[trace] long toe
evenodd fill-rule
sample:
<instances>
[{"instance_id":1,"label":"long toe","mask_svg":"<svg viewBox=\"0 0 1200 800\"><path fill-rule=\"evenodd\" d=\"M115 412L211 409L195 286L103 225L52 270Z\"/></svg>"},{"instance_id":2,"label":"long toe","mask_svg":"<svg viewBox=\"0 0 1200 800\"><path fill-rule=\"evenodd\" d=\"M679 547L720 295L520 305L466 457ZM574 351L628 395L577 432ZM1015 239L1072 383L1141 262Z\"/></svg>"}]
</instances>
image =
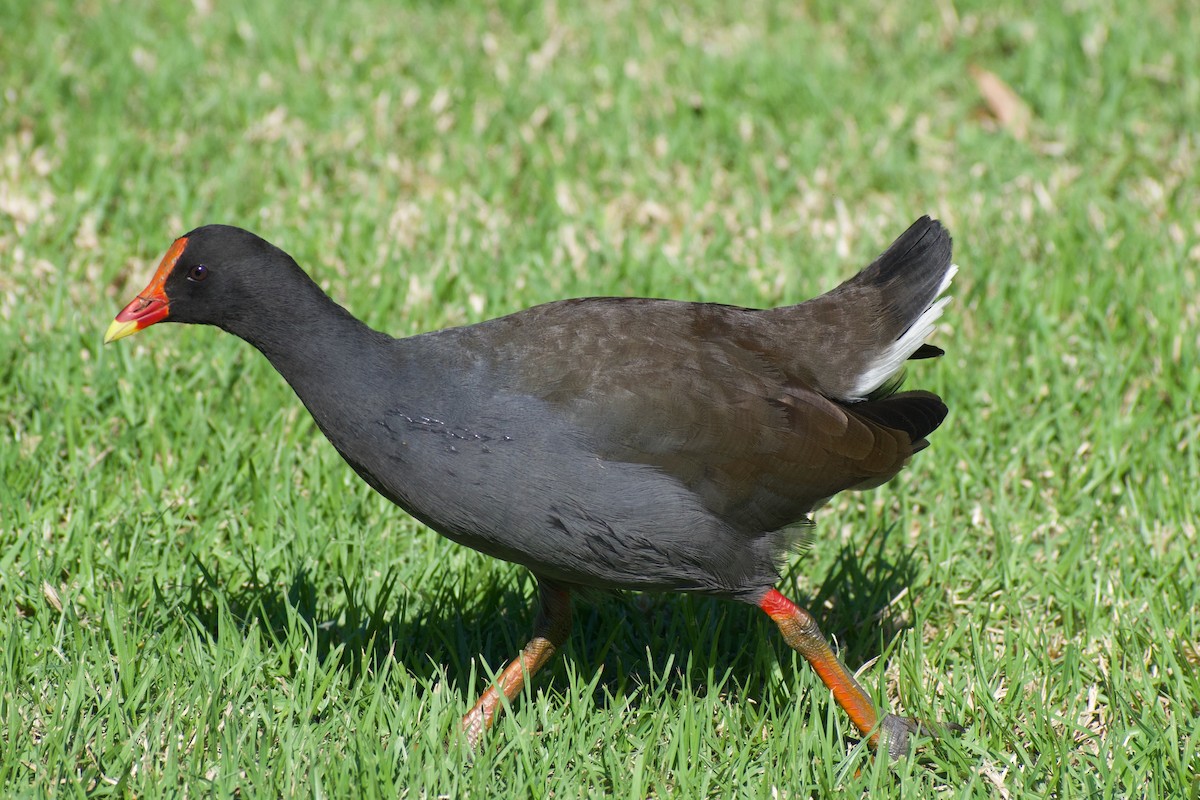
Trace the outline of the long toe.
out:
<instances>
[{"instance_id":1,"label":"long toe","mask_svg":"<svg viewBox=\"0 0 1200 800\"><path fill-rule=\"evenodd\" d=\"M911 748L911 740L916 736L938 739L946 732L940 727L912 718L889 713L881 720L879 728L879 749L887 752L891 760L896 760L908 755ZM955 733L962 732L964 727L956 724L948 724L945 729Z\"/></svg>"}]
</instances>

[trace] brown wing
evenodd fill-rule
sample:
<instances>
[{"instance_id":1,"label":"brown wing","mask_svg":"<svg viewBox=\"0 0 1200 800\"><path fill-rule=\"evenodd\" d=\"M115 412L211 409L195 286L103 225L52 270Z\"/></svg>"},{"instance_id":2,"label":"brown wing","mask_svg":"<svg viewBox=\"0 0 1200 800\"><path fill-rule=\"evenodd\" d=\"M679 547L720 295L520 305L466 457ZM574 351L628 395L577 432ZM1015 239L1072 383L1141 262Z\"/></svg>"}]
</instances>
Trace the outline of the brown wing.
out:
<instances>
[{"instance_id":1,"label":"brown wing","mask_svg":"<svg viewBox=\"0 0 1200 800\"><path fill-rule=\"evenodd\" d=\"M806 346L800 329L785 343L765 339L759 311L723 306L626 299L594 299L551 304L494 322L509 326L504 335L490 338L496 359L521 361L513 389L541 396L566 414L600 459L653 465L683 481L717 515L741 530L771 531L796 522L826 498L850 488L878 485L896 474L913 452L913 438L814 391L809 376L783 374L779 350Z\"/></svg>"}]
</instances>

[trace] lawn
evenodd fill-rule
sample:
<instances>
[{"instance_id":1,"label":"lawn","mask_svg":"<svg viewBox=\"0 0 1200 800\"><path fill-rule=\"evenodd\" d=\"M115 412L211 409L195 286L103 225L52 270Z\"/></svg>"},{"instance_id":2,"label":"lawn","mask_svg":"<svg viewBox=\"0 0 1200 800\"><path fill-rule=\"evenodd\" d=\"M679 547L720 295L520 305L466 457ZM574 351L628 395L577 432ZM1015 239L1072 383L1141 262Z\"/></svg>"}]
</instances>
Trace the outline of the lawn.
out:
<instances>
[{"instance_id":1,"label":"lawn","mask_svg":"<svg viewBox=\"0 0 1200 800\"><path fill-rule=\"evenodd\" d=\"M0 0L0 789L5 796L270 797L1200 797L1200 561L1195 490L1200 481L1200 18L1187 2L849 3L427 3L247 4ZM206 221L247 226L291 252L335 298L372 325L398 336L476 321L565 296L645 295L761 306L798 302L849 277L924 212L949 225L961 269L935 341L948 355L910 366L907 385L939 392L952 412L927 449L888 487L840 497L817 513L814 546L789 560L781 590L809 605L866 687L890 708L966 729L893 766L871 756L825 689L760 611L737 604L682 596L599 595L579 604L570 645L499 722L474 759L455 732L459 715L528 635L536 589L528 573L445 541L367 489L327 444L287 386L250 346L211 328L162 325L105 348L100 341L111 318L144 284L173 238Z\"/></svg>"}]
</instances>

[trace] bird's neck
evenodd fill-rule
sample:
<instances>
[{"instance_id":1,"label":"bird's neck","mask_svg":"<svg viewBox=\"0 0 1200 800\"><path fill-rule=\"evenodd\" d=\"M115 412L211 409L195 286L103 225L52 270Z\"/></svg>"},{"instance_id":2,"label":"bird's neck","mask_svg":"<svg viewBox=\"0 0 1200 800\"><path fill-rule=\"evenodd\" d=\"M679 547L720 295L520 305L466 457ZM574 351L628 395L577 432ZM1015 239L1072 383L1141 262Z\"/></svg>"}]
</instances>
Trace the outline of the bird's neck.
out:
<instances>
[{"instance_id":1,"label":"bird's neck","mask_svg":"<svg viewBox=\"0 0 1200 800\"><path fill-rule=\"evenodd\" d=\"M384 362L392 355L394 339L369 327L332 300L306 276L299 291L290 292L286 299L276 297L260 299L253 324L235 321L226 329L255 346L288 382L322 427L349 408L361 407L359 394L373 390L370 383L385 371Z\"/></svg>"}]
</instances>

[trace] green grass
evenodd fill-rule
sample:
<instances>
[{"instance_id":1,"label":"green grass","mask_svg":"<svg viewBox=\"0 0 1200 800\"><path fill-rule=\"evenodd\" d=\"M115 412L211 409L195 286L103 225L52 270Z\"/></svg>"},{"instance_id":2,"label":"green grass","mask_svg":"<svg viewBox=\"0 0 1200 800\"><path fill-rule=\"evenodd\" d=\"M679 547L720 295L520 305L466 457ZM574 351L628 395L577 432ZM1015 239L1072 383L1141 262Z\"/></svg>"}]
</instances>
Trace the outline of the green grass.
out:
<instances>
[{"instance_id":1,"label":"green grass","mask_svg":"<svg viewBox=\"0 0 1200 800\"><path fill-rule=\"evenodd\" d=\"M303 10L272 0L233 12L220 3L0 2L0 626L0 786L6 796L619 797L1200 797L1200 543L1197 532L1200 329L1200 20L1187 3L932 4L905 11L890 2L631 4L340 3ZM923 212L942 217L956 238L956 298L936 339L948 356L911 367L908 384L941 392L953 411L929 448L888 488L840 498L817 515L817 546L791 561L782 588L810 605L869 689L892 708L967 728L893 767L872 758L815 677L755 609L698 598L618 595L581 603L567 653L537 678L472 761L453 731L486 678L522 645L532 617L533 583L522 570L457 548L375 496L341 463L278 376L250 347L212 329L161 326L102 350L101 334L176 235L205 222L239 223L285 247L358 316L396 335L474 321L564 296L626 293L760 305L799 301L848 277ZM1033 113L1023 140L995 123L968 69L974 64L1002 77Z\"/></svg>"}]
</instances>

